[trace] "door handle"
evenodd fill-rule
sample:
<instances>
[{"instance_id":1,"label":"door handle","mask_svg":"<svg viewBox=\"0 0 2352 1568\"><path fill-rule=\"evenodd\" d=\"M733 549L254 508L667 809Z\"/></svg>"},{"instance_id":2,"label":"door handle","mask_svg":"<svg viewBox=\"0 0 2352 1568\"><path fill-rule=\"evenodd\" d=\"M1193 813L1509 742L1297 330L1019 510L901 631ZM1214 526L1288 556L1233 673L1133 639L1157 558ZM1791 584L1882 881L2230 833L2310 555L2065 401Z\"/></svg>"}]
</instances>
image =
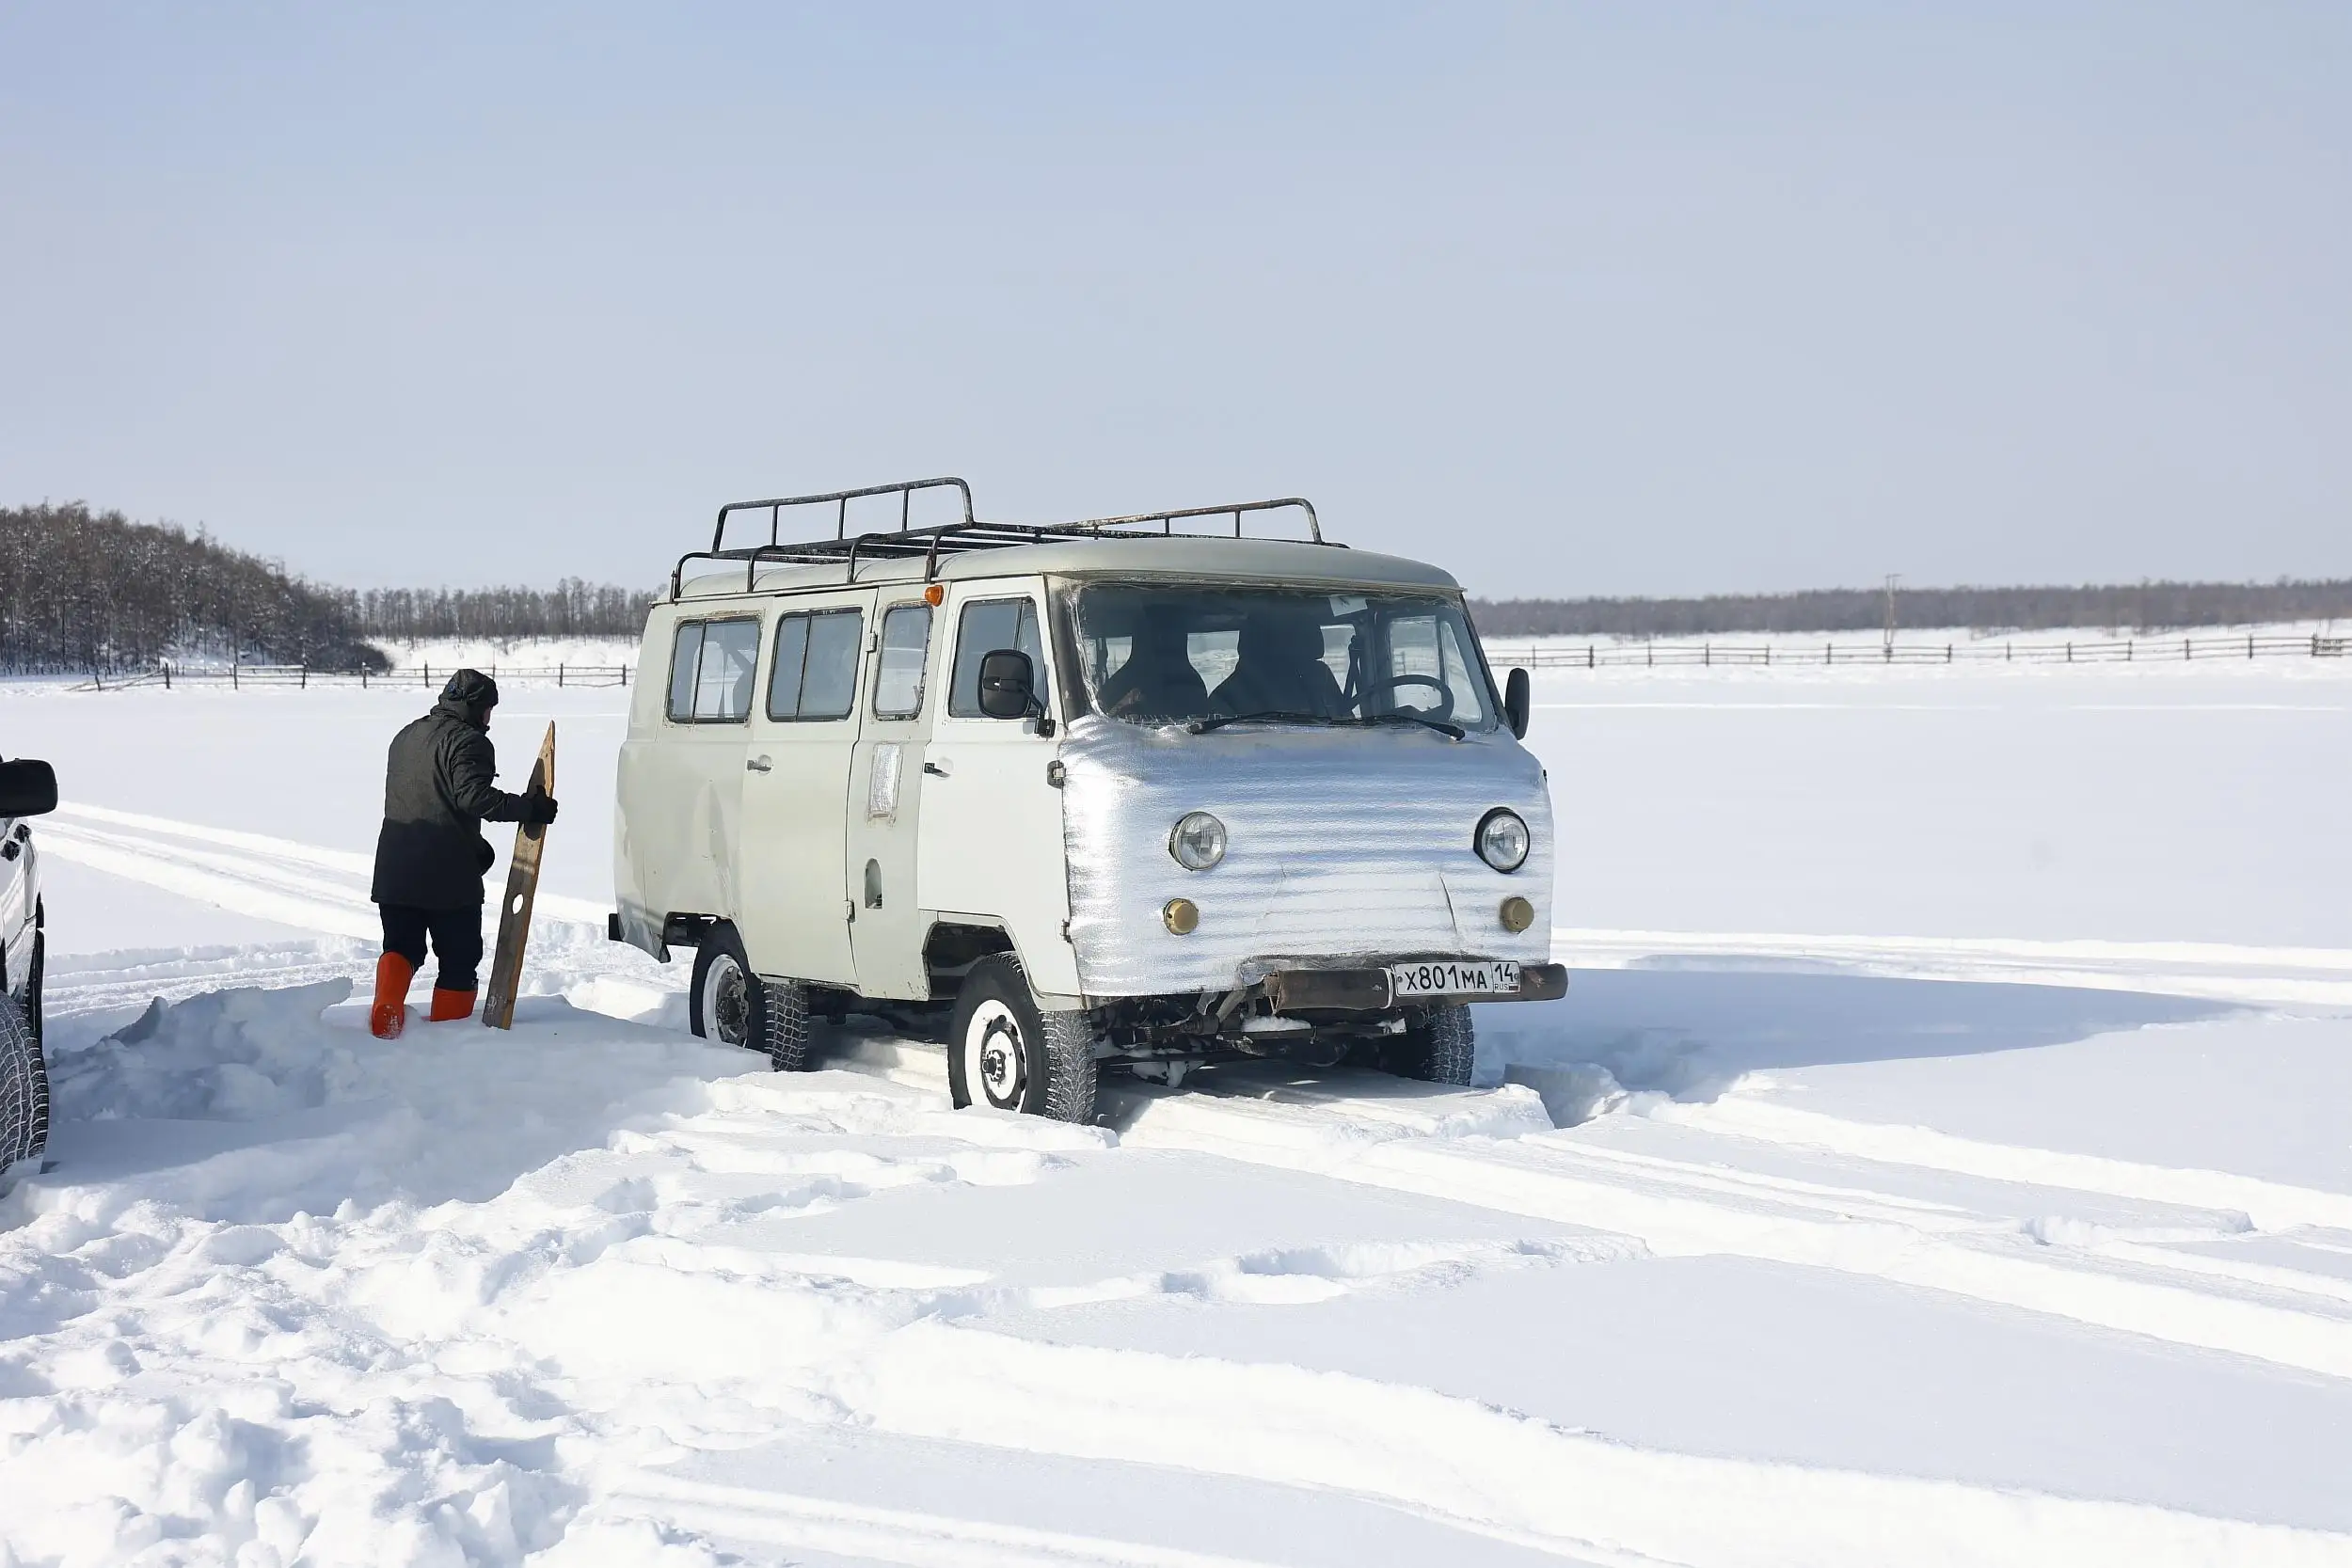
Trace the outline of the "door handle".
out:
<instances>
[{"instance_id":1,"label":"door handle","mask_svg":"<svg viewBox=\"0 0 2352 1568\"><path fill-rule=\"evenodd\" d=\"M927 760L923 765L923 772L929 775L944 778L950 776L950 769L938 763Z\"/></svg>"},{"instance_id":2,"label":"door handle","mask_svg":"<svg viewBox=\"0 0 2352 1568\"><path fill-rule=\"evenodd\" d=\"M771 771L772 764L769 756L763 754L755 758L748 759L745 764L746 770L764 774Z\"/></svg>"}]
</instances>

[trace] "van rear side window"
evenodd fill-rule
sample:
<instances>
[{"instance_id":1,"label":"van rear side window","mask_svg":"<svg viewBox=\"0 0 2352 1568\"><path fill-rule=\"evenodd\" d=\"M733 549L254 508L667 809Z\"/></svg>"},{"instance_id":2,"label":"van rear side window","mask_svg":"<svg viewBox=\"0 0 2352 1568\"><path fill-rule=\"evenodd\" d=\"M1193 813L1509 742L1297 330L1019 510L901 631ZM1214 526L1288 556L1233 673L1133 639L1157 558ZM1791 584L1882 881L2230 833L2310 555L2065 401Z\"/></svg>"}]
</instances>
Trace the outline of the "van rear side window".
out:
<instances>
[{"instance_id":1,"label":"van rear side window","mask_svg":"<svg viewBox=\"0 0 2352 1568\"><path fill-rule=\"evenodd\" d=\"M780 721L834 721L848 718L853 708L862 637L862 613L853 608L835 610L797 613L780 616L768 705L768 718Z\"/></svg>"},{"instance_id":2,"label":"van rear side window","mask_svg":"<svg viewBox=\"0 0 2352 1568\"><path fill-rule=\"evenodd\" d=\"M677 627L674 647L667 713L671 721L682 723L741 722L749 720L761 627L757 619L744 618L723 621L688 623Z\"/></svg>"}]
</instances>

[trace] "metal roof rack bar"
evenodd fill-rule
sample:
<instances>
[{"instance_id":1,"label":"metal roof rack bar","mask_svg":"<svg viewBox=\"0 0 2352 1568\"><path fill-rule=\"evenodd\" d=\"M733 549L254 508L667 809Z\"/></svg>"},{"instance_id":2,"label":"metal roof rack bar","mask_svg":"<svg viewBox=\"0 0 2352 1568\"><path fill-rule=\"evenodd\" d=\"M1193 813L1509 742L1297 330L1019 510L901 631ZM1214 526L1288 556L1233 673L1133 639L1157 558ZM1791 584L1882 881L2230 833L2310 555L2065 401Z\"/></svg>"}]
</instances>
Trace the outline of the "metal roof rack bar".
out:
<instances>
[{"instance_id":1,"label":"metal roof rack bar","mask_svg":"<svg viewBox=\"0 0 2352 1568\"><path fill-rule=\"evenodd\" d=\"M1323 537L1313 505L1303 498L1284 498L1041 525L996 522L976 518L968 484L961 478L944 477L816 494L729 503L720 509L712 547L681 555L673 571L670 596L674 602L683 595L683 568L696 559L744 564L744 593L754 591L761 565L843 563L852 583L860 559L923 557L927 582L936 576L941 555L1047 542L1176 536L1175 520L1232 516L1234 537L1241 539L1247 514L1294 508L1305 513L1313 545L1344 548ZM897 530L850 535L847 531L847 503L850 499L894 494L901 499L901 526ZM781 514L787 508L833 503L836 509L836 530L832 538L787 544L781 539ZM961 520L918 528L910 526L912 495L918 490L953 486L961 496ZM770 540L763 544L728 547L723 541L731 515L765 510L770 514Z\"/></svg>"},{"instance_id":2,"label":"metal roof rack bar","mask_svg":"<svg viewBox=\"0 0 2352 1568\"><path fill-rule=\"evenodd\" d=\"M1163 535L1171 534L1173 520L1231 515L1234 521L1234 538L1242 537L1242 516L1247 513L1294 508L1303 511L1309 522L1311 543L1324 544L1318 518L1311 502L1303 498L1292 497L1082 520L1055 526L1068 529L1095 531L1154 522L1161 523Z\"/></svg>"},{"instance_id":3,"label":"metal roof rack bar","mask_svg":"<svg viewBox=\"0 0 2352 1568\"><path fill-rule=\"evenodd\" d=\"M975 520L969 483L960 477L946 476L824 493L727 503L720 508L711 548L713 555L724 552L724 537L730 514L764 510L771 512L771 546L779 544L781 512L784 508L828 503L837 504L835 540L846 539L847 500L895 493L901 500L900 532L907 531L911 518L911 497L916 491L951 486L961 494L963 522Z\"/></svg>"}]
</instances>

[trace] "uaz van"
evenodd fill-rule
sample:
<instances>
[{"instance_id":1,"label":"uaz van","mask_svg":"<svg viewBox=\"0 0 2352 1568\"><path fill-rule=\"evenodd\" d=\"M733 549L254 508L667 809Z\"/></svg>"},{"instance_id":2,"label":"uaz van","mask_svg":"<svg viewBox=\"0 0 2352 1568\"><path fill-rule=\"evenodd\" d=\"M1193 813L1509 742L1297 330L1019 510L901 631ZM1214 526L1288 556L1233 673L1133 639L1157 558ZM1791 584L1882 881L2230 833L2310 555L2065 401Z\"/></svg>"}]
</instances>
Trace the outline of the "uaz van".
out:
<instances>
[{"instance_id":1,"label":"uaz van","mask_svg":"<svg viewBox=\"0 0 2352 1568\"><path fill-rule=\"evenodd\" d=\"M1497 690L1454 579L1435 567L1327 543L1305 500L1269 501L1038 527L975 521L968 486L952 478L723 506L710 549L683 557L648 621L618 781L612 935L665 958L674 943L696 947L689 1010L696 1033L766 1051L780 1069L806 1066L810 1014L946 1012L953 1101L1085 1121L1106 1069L1175 1084L1195 1065L1247 1056L1359 1062L1435 1083L1469 1084L1474 1053L1469 1003L1553 998L1565 991L1565 970L1549 962L1552 826L1544 769L1520 744L1529 710L1525 672ZM851 535L850 501L896 496L902 524L918 491L961 499L960 521ZM785 542L796 508L833 505L834 538ZM1244 537L1244 522L1288 510L1305 520L1307 540ZM745 519L766 523L766 543L727 545ZM1208 518L1230 519L1230 532L1180 532Z\"/></svg>"}]
</instances>

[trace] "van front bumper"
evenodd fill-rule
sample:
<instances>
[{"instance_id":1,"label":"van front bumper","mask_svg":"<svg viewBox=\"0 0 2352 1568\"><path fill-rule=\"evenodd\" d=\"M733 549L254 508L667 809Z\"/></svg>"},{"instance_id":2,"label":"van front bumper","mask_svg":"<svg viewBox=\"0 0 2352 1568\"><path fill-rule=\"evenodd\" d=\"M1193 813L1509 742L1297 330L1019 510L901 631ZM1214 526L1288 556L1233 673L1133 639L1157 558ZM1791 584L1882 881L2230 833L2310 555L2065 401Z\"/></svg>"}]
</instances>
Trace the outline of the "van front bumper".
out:
<instances>
[{"instance_id":1,"label":"van front bumper","mask_svg":"<svg viewBox=\"0 0 2352 1568\"><path fill-rule=\"evenodd\" d=\"M1389 1010L1395 1003L1387 967L1357 968L1324 968L1279 971L1267 974L1263 981L1263 994L1276 1014L1336 1011L1375 1012ZM1486 1003L1549 1001L1565 997L1568 985L1566 967L1554 963L1527 963L1520 966L1520 984L1516 991L1460 994L1443 1000Z\"/></svg>"}]
</instances>

